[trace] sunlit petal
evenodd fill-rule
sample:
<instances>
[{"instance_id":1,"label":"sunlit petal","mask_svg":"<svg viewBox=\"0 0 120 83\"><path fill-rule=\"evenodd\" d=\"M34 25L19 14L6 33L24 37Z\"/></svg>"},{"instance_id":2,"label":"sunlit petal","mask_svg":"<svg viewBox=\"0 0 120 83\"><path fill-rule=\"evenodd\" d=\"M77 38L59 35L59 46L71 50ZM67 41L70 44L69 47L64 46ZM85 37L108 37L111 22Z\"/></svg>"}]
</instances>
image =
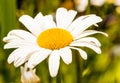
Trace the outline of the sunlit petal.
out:
<instances>
[{"instance_id":1,"label":"sunlit petal","mask_svg":"<svg viewBox=\"0 0 120 83\"><path fill-rule=\"evenodd\" d=\"M42 49L40 51L33 53L29 60L28 61L28 66L29 68L33 68L47 58L51 51L52 50Z\"/></svg>"},{"instance_id":2,"label":"sunlit petal","mask_svg":"<svg viewBox=\"0 0 120 83\"><path fill-rule=\"evenodd\" d=\"M19 66L28 60L31 55L31 53L32 53L37 50L39 49L37 48L31 47L33 48L27 47L22 47L20 48L19 48L15 50L9 55L8 59L8 63L12 63L14 60L14 64L17 68Z\"/></svg>"},{"instance_id":3,"label":"sunlit petal","mask_svg":"<svg viewBox=\"0 0 120 83\"><path fill-rule=\"evenodd\" d=\"M95 15L87 15L86 17L81 19L81 17L80 17L74 21L73 22L70 26L70 28L72 28L71 34L74 36L75 35L79 34L85 30L92 25L96 24L97 23L102 21L103 20L99 17Z\"/></svg>"},{"instance_id":4,"label":"sunlit petal","mask_svg":"<svg viewBox=\"0 0 120 83\"><path fill-rule=\"evenodd\" d=\"M82 58L86 60L87 58L87 53L83 50L79 48L73 47L71 47L69 48L73 49L77 50Z\"/></svg>"},{"instance_id":5,"label":"sunlit petal","mask_svg":"<svg viewBox=\"0 0 120 83\"><path fill-rule=\"evenodd\" d=\"M10 42L4 45L4 49L17 48L25 46L37 46L36 43L27 41L19 40L20 41L16 41Z\"/></svg>"},{"instance_id":6,"label":"sunlit petal","mask_svg":"<svg viewBox=\"0 0 120 83\"><path fill-rule=\"evenodd\" d=\"M58 51L59 50L54 50L49 57L49 68L50 74L53 78L54 77L57 75L60 63L60 55Z\"/></svg>"},{"instance_id":7,"label":"sunlit petal","mask_svg":"<svg viewBox=\"0 0 120 83\"><path fill-rule=\"evenodd\" d=\"M74 43L74 42L69 45L71 46L78 46L83 47L87 47L95 51L96 53L101 54L101 50L100 47L96 46L93 45L93 44L85 42L80 42Z\"/></svg>"},{"instance_id":8,"label":"sunlit petal","mask_svg":"<svg viewBox=\"0 0 120 83\"><path fill-rule=\"evenodd\" d=\"M63 48L59 50L60 54L61 57L66 64L70 64L72 61L72 53L70 49L71 48L65 47L67 48Z\"/></svg>"},{"instance_id":9,"label":"sunlit petal","mask_svg":"<svg viewBox=\"0 0 120 83\"><path fill-rule=\"evenodd\" d=\"M56 13L56 17L57 27L66 29L71 23L76 15L78 13L76 11L72 10L67 11L65 8L59 8Z\"/></svg>"},{"instance_id":10,"label":"sunlit petal","mask_svg":"<svg viewBox=\"0 0 120 83\"><path fill-rule=\"evenodd\" d=\"M86 38L81 38L73 41L76 42L87 42L90 43L88 42L95 44L97 46L101 46L100 42L98 41L99 40L93 37L84 37Z\"/></svg>"},{"instance_id":11,"label":"sunlit petal","mask_svg":"<svg viewBox=\"0 0 120 83\"><path fill-rule=\"evenodd\" d=\"M7 36L7 37L11 36L15 36L24 40L33 41L36 39L34 35L31 34L31 33L24 30L13 30L9 32Z\"/></svg>"},{"instance_id":12,"label":"sunlit petal","mask_svg":"<svg viewBox=\"0 0 120 83\"><path fill-rule=\"evenodd\" d=\"M79 34L75 37L73 38L77 39L87 36L99 33L99 34L106 35L104 36L108 37L108 34L100 31L92 30L87 30L85 31L80 34Z\"/></svg>"}]
</instances>

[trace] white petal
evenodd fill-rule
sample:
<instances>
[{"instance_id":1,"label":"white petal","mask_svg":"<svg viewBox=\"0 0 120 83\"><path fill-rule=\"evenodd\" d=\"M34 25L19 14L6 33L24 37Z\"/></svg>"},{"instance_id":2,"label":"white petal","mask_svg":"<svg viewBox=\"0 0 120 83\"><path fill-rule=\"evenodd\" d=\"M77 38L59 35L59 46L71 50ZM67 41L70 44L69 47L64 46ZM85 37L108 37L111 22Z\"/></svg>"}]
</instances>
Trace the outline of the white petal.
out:
<instances>
[{"instance_id":1,"label":"white petal","mask_svg":"<svg viewBox=\"0 0 120 83\"><path fill-rule=\"evenodd\" d=\"M77 34L79 34L85 30L92 25L96 24L97 23L102 21L103 20L99 17L95 15L89 15L85 16L84 18L82 17L80 17L74 21L73 22L70 26L69 28L72 29L71 32L71 33L73 36ZM81 20L81 18L82 18L82 19Z\"/></svg>"},{"instance_id":2,"label":"white petal","mask_svg":"<svg viewBox=\"0 0 120 83\"><path fill-rule=\"evenodd\" d=\"M61 57L66 64L70 64L72 61L72 54L71 50L67 47L65 48L63 48L59 50L60 54Z\"/></svg>"},{"instance_id":3,"label":"white petal","mask_svg":"<svg viewBox=\"0 0 120 83\"><path fill-rule=\"evenodd\" d=\"M95 6L99 6L99 7L103 5L104 4L106 0L90 0L91 4Z\"/></svg>"},{"instance_id":4,"label":"white petal","mask_svg":"<svg viewBox=\"0 0 120 83\"><path fill-rule=\"evenodd\" d=\"M79 23L78 24L85 18L89 16L95 15L93 14L89 14L91 15L86 15L78 17L78 18L73 21L75 23L76 21L76 24L79 19ZM73 26L72 24L74 23L72 23L68 29L69 31L73 31L75 27L70 27ZM74 25L74 26L75 26L76 25Z\"/></svg>"},{"instance_id":5,"label":"white petal","mask_svg":"<svg viewBox=\"0 0 120 83\"><path fill-rule=\"evenodd\" d=\"M12 35L10 36L4 37L3 40L5 42L12 42L21 40L22 39L16 36Z\"/></svg>"},{"instance_id":6,"label":"white petal","mask_svg":"<svg viewBox=\"0 0 120 83\"><path fill-rule=\"evenodd\" d=\"M28 66L29 68L33 68L47 58L48 56L51 52L51 50L43 49L39 50L41 51L36 52L33 54L32 55L29 60L28 62Z\"/></svg>"},{"instance_id":7,"label":"white petal","mask_svg":"<svg viewBox=\"0 0 120 83\"><path fill-rule=\"evenodd\" d=\"M82 38L74 40L74 42L87 42L90 43L88 42L95 44L95 45L100 47L101 45L101 44L96 38L92 37L84 37L86 38Z\"/></svg>"},{"instance_id":8,"label":"white petal","mask_svg":"<svg viewBox=\"0 0 120 83\"><path fill-rule=\"evenodd\" d=\"M74 43L74 42L69 45L71 46L78 46L83 47L87 47L93 50L97 53L100 54L101 52L101 51L100 47L96 46L93 45L93 44L85 42L80 42Z\"/></svg>"},{"instance_id":9,"label":"white petal","mask_svg":"<svg viewBox=\"0 0 120 83\"><path fill-rule=\"evenodd\" d=\"M39 49L32 47L33 48L27 47L22 47L20 48L19 48L15 50L10 54L8 58L8 62L9 64L13 62L14 60L14 64L17 68L19 66L28 60L30 56L30 54Z\"/></svg>"},{"instance_id":10,"label":"white petal","mask_svg":"<svg viewBox=\"0 0 120 83\"><path fill-rule=\"evenodd\" d=\"M55 28L56 26L55 21L54 23L52 15L47 15L41 18L42 20L42 21L39 19L35 20L37 19L34 19L34 26L40 26L35 30L37 31L33 31L36 33L33 33L37 36L42 32L47 29L51 28Z\"/></svg>"},{"instance_id":11,"label":"white petal","mask_svg":"<svg viewBox=\"0 0 120 83\"><path fill-rule=\"evenodd\" d=\"M55 21L54 23L52 15L46 15L43 20L44 20L44 27L43 25L44 29L55 28L56 26Z\"/></svg>"},{"instance_id":12,"label":"white petal","mask_svg":"<svg viewBox=\"0 0 120 83\"><path fill-rule=\"evenodd\" d=\"M38 13L35 17L32 24L33 29L32 27L30 31L36 36L37 36L43 31L42 27L44 26L43 18L45 17L41 14L43 13Z\"/></svg>"},{"instance_id":13,"label":"white petal","mask_svg":"<svg viewBox=\"0 0 120 83\"><path fill-rule=\"evenodd\" d=\"M107 38L108 34L100 31L92 30L87 30L83 32L75 37L73 38L77 39L87 36L99 33L105 35Z\"/></svg>"},{"instance_id":14,"label":"white petal","mask_svg":"<svg viewBox=\"0 0 120 83\"><path fill-rule=\"evenodd\" d=\"M11 36L15 36L24 40L33 41L36 39L35 36L34 37L31 33L24 30L13 30L9 32L7 36L7 37Z\"/></svg>"},{"instance_id":15,"label":"white petal","mask_svg":"<svg viewBox=\"0 0 120 83\"><path fill-rule=\"evenodd\" d=\"M34 19L31 17L27 15L24 15L19 18L19 21L30 31L36 36L38 35L38 32L41 32L41 27L43 23L43 15L40 13L38 13Z\"/></svg>"},{"instance_id":16,"label":"white petal","mask_svg":"<svg viewBox=\"0 0 120 83\"><path fill-rule=\"evenodd\" d=\"M50 74L53 78L54 77L57 75L59 69L60 61L60 55L58 51L59 50L54 50L51 54L49 58L49 68Z\"/></svg>"},{"instance_id":17,"label":"white petal","mask_svg":"<svg viewBox=\"0 0 120 83\"><path fill-rule=\"evenodd\" d=\"M69 47L72 49L74 49L78 51L82 58L86 60L87 58L87 53L83 50L79 48L73 47Z\"/></svg>"},{"instance_id":18,"label":"white petal","mask_svg":"<svg viewBox=\"0 0 120 83\"><path fill-rule=\"evenodd\" d=\"M29 46L34 47L32 46L37 46L36 43L32 42L25 41L21 40L17 41L10 42L4 45L4 49L17 48L25 46Z\"/></svg>"},{"instance_id":19,"label":"white petal","mask_svg":"<svg viewBox=\"0 0 120 83\"><path fill-rule=\"evenodd\" d=\"M120 6L120 0L115 0L114 3L115 4L113 5Z\"/></svg>"},{"instance_id":20,"label":"white petal","mask_svg":"<svg viewBox=\"0 0 120 83\"><path fill-rule=\"evenodd\" d=\"M56 13L56 17L57 27L66 29L71 23L76 15L78 13L76 11L72 10L67 11L65 8L59 8Z\"/></svg>"},{"instance_id":21,"label":"white petal","mask_svg":"<svg viewBox=\"0 0 120 83\"><path fill-rule=\"evenodd\" d=\"M32 25L33 23L34 18L33 20L33 18L27 15L24 15L20 17L19 20L28 30L32 32L33 30L33 28L36 28Z\"/></svg>"},{"instance_id":22,"label":"white petal","mask_svg":"<svg viewBox=\"0 0 120 83\"><path fill-rule=\"evenodd\" d=\"M77 10L80 12L81 12L85 11L87 6L88 6L88 0L78 0Z\"/></svg>"},{"instance_id":23,"label":"white petal","mask_svg":"<svg viewBox=\"0 0 120 83\"><path fill-rule=\"evenodd\" d=\"M37 14L34 18L34 20L39 21L44 18L43 17L43 16L41 12Z\"/></svg>"}]
</instances>

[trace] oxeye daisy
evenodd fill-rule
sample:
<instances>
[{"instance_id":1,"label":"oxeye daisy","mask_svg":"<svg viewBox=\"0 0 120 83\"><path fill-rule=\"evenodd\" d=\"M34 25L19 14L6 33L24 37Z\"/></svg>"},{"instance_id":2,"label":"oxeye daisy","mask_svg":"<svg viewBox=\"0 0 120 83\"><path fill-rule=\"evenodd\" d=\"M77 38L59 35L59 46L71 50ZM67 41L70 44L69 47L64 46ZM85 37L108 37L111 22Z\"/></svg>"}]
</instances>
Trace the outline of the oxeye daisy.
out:
<instances>
[{"instance_id":1,"label":"oxeye daisy","mask_svg":"<svg viewBox=\"0 0 120 83\"><path fill-rule=\"evenodd\" d=\"M85 30L89 27L93 25L96 25L97 27L97 23L101 22L102 20L99 16L93 15L87 15L79 17L78 18L74 20L75 17L77 13L76 11L72 10L67 11L65 8L58 8L56 12L55 20L54 22L53 17L52 15L48 15L44 16L40 13L36 15L34 19L31 17L27 15L24 15L19 18L19 20L29 31L30 32L23 30L14 30L10 31L6 37L4 37L3 41L8 43L4 46L5 49L16 48L9 56L8 59L8 63L10 63L14 62L14 66L17 67L27 62L29 68L33 68L44 60L48 57L48 63L50 74L53 78L54 77L57 75L59 69L60 61L60 57L66 64L70 64L72 61L72 52L71 50L73 49L78 51L83 59L87 59L87 53L83 50L77 47L87 47L91 49L97 53L100 54L101 52L100 46L102 45L100 43L96 38L92 37L87 37L93 34L99 33L104 35L107 36L107 34L106 33L94 30Z\"/></svg>"}]
</instances>

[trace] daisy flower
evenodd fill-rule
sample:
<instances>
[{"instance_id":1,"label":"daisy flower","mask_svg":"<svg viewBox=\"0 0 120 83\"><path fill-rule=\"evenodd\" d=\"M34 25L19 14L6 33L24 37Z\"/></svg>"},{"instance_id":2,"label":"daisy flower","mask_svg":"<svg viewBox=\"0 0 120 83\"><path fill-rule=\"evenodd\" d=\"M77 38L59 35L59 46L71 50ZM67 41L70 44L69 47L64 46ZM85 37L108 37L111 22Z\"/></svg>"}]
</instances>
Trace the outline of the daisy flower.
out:
<instances>
[{"instance_id":1,"label":"daisy flower","mask_svg":"<svg viewBox=\"0 0 120 83\"><path fill-rule=\"evenodd\" d=\"M88 5L88 0L78 0L77 2L77 6L76 7L79 12L84 12L86 9Z\"/></svg>"},{"instance_id":2,"label":"daisy flower","mask_svg":"<svg viewBox=\"0 0 120 83\"><path fill-rule=\"evenodd\" d=\"M24 83L40 83L40 81L39 77L35 74L36 70L37 69L29 69L27 66L27 62L24 67L21 67L21 82Z\"/></svg>"},{"instance_id":3,"label":"daisy flower","mask_svg":"<svg viewBox=\"0 0 120 83\"><path fill-rule=\"evenodd\" d=\"M16 48L9 56L8 59L8 63L10 63L14 62L14 66L17 67L27 62L29 68L33 68L44 60L48 57L48 63L50 74L53 78L54 77L57 75L59 69L60 61L60 57L66 64L70 64L72 61L72 53L71 49L77 50L80 54L83 59L87 59L87 53L83 50L77 47L87 47L91 49L97 53L100 54L101 52L100 46L102 45L100 43L96 38L92 37L87 37L93 34L99 33L104 35L107 36L107 34L106 33L94 30L85 30L89 27L93 25L98 25L95 23L98 23L102 21L102 20L99 16L93 15L87 15L79 17L78 18L74 20L75 17L77 13L76 11L72 10L67 11L65 8L58 8L56 12L56 15L55 22L52 15L48 15L44 16L40 13L35 16L34 19L31 17L27 15L24 15L19 18L19 21L30 31L20 30L14 30L10 31L6 37L4 37L3 41L8 43L4 46L5 49Z\"/></svg>"},{"instance_id":4,"label":"daisy flower","mask_svg":"<svg viewBox=\"0 0 120 83\"><path fill-rule=\"evenodd\" d=\"M105 2L107 0L90 0L90 2L92 5L101 7Z\"/></svg>"},{"instance_id":5,"label":"daisy flower","mask_svg":"<svg viewBox=\"0 0 120 83\"><path fill-rule=\"evenodd\" d=\"M89 2L88 0L77 0L76 3L76 9L80 12L84 12L88 6ZM90 0L90 4L96 6L100 7L107 1L105 0Z\"/></svg>"}]
</instances>

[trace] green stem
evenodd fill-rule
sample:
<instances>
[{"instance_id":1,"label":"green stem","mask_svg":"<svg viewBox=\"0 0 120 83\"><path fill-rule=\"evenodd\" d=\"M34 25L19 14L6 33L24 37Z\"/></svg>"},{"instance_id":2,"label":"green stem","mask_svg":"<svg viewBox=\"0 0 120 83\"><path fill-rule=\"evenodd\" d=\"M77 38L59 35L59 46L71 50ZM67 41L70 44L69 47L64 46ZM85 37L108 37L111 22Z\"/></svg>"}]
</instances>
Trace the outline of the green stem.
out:
<instances>
[{"instance_id":1,"label":"green stem","mask_svg":"<svg viewBox=\"0 0 120 83\"><path fill-rule=\"evenodd\" d=\"M80 56L78 52L76 50L75 53L75 59L76 67L77 79L77 83L82 83L82 66L83 64L82 59L78 56Z\"/></svg>"},{"instance_id":2,"label":"green stem","mask_svg":"<svg viewBox=\"0 0 120 83\"><path fill-rule=\"evenodd\" d=\"M56 78L56 83L61 83L61 74L59 70L57 77Z\"/></svg>"}]
</instances>

